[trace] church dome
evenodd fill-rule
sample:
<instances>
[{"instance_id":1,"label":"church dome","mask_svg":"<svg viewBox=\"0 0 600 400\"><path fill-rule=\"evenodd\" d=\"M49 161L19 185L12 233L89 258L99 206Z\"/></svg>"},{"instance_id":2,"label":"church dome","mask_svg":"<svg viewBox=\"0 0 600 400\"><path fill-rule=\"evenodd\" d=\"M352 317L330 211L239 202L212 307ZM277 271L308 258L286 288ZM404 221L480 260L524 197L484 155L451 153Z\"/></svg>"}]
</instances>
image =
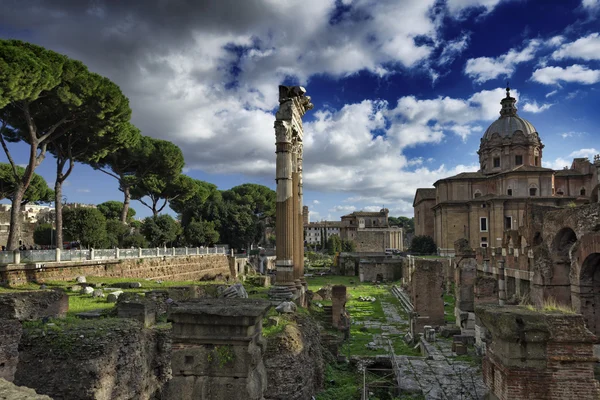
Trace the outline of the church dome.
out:
<instances>
[{"instance_id":1,"label":"church dome","mask_svg":"<svg viewBox=\"0 0 600 400\"><path fill-rule=\"evenodd\" d=\"M507 96L501 102L502 108L500 112L501 116L488 127L483 136L483 140L491 140L494 135L498 134L501 139L512 137L515 133L519 132L527 137L532 136L536 136L537 132L534 126L527 120L518 116L517 113L517 108L515 107L516 99L510 96L510 89L506 88Z\"/></svg>"}]
</instances>

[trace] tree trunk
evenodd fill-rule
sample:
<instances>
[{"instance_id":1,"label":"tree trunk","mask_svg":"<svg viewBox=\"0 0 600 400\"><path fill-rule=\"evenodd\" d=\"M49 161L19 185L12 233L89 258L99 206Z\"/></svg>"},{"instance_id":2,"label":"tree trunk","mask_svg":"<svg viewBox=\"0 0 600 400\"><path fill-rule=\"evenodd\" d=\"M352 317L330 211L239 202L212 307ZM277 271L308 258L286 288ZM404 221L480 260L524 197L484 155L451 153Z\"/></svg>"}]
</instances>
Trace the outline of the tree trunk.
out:
<instances>
[{"instance_id":1,"label":"tree trunk","mask_svg":"<svg viewBox=\"0 0 600 400\"><path fill-rule=\"evenodd\" d=\"M18 248L22 222L21 217L21 203L23 199L26 189L23 185L20 185L14 193L12 201L11 216L9 232L7 244L7 250L15 250Z\"/></svg>"},{"instance_id":2,"label":"tree trunk","mask_svg":"<svg viewBox=\"0 0 600 400\"><path fill-rule=\"evenodd\" d=\"M124 194L124 199L123 208L121 214L121 222L124 224L128 223L127 222L127 217L131 199L130 188L129 186L123 186L122 190Z\"/></svg>"},{"instance_id":3,"label":"tree trunk","mask_svg":"<svg viewBox=\"0 0 600 400\"><path fill-rule=\"evenodd\" d=\"M57 178L55 184L55 211L56 233L55 239L56 241L56 247L62 250L63 246L63 235L62 204L62 182Z\"/></svg>"}]
</instances>

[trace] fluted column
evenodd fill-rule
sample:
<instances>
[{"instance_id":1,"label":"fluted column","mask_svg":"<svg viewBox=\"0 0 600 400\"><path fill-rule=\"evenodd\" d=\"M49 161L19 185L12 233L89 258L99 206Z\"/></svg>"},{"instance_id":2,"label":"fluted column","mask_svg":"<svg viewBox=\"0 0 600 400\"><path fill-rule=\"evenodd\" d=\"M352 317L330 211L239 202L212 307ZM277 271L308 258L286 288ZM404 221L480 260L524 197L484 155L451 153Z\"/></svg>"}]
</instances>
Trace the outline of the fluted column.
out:
<instances>
[{"instance_id":1,"label":"fluted column","mask_svg":"<svg viewBox=\"0 0 600 400\"><path fill-rule=\"evenodd\" d=\"M299 147L297 164L298 178L298 224L299 228L297 236L299 251L299 256L298 260L299 268L299 278L306 288L304 276L304 231L303 198L303 145L300 141Z\"/></svg>"},{"instance_id":2,"label":"fluted column","mask_svg":"<svg viewBox=\"0 0 600 400\"><path fill-rule=\"evenodd\" d=\"M276 137L276 180L277 184L276 197L276 282L269 293L270 297L275 300L292 298L297 300L302 298L302 286L299 279L303 271L303 235L302 210L300 189L301 175L298 168L303 137L302 118L307 111L313 108L309 97L305 95L305 89L298 86L291 87L279 86L279 99L280 105L276 115L275 127Z\"/></svg>"},{"instance_id":3,"label":"fluted column","mask_svg":"<svg viewBox=\"0 0 600 400\"><path fill-rule=\"evenodd\" d=\"M276 285L293 285L293 239L294 233L293 226L293 199L292 164L292 133L291 124L284 121L275 121L276 139L276 181L277 185L276 190Z\"/></svg>"}]
</instances>

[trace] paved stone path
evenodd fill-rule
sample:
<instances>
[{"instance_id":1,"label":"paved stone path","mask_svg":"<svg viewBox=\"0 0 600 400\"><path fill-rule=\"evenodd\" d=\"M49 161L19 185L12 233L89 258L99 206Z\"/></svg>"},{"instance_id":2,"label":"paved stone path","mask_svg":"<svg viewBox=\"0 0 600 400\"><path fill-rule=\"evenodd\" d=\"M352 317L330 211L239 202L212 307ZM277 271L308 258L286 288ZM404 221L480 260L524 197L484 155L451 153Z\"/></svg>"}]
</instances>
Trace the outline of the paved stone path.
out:
<instances>
[{"instance_id":1,"label":"paved stone path","mask_svg":"<svg viewBox=\"0 0 600 400\"><path fill-rule=\"evenodd\" d=\"M473 365L467 362L455 360L456 355L451 348L450 340L439 339L434 343L425 343L429 357L396 356L397 369L396 373L397 379L403 392L417 394L422 393L426 400L476 400L483 399L486 392L479 365ZM387 319L396 323L409 323L401 318L395 305L382 302L383 308ZM384 325L381 330L386 331Z\"/></svg>"}]
</instances>

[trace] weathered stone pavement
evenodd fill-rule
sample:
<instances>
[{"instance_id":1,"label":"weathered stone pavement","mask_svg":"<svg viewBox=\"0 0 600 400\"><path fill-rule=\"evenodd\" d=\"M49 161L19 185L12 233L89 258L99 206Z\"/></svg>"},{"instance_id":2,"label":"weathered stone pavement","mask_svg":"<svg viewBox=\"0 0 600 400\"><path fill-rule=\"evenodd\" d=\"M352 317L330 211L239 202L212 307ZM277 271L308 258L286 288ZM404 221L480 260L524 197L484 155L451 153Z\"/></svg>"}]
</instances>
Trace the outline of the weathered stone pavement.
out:
<instances>
[{"instance_id":1,"label":"weathered stone pavement","mask_svg":"<svg viewBox=\"0 0 600 400\"><path fill-rule=\"evenodd\" d=\"M425 343L429 357L396 356L397 369L396 374L401 390L406 393L423 394L426 400L476 400L483 399L486 392L479 365L473 365L467 362L455 360L456 355L451 348L451 341L441 339L433 343ZM395 323L408 324L408 321L402 319L399 314L395 305L382 302L383 308L387 319ZM397 334L406 332L400 332L392 325L387 332ZM385 324L381 328L386 333ZM400 340L397 336L394 340Z\"/></svg>"}]
</instances>

